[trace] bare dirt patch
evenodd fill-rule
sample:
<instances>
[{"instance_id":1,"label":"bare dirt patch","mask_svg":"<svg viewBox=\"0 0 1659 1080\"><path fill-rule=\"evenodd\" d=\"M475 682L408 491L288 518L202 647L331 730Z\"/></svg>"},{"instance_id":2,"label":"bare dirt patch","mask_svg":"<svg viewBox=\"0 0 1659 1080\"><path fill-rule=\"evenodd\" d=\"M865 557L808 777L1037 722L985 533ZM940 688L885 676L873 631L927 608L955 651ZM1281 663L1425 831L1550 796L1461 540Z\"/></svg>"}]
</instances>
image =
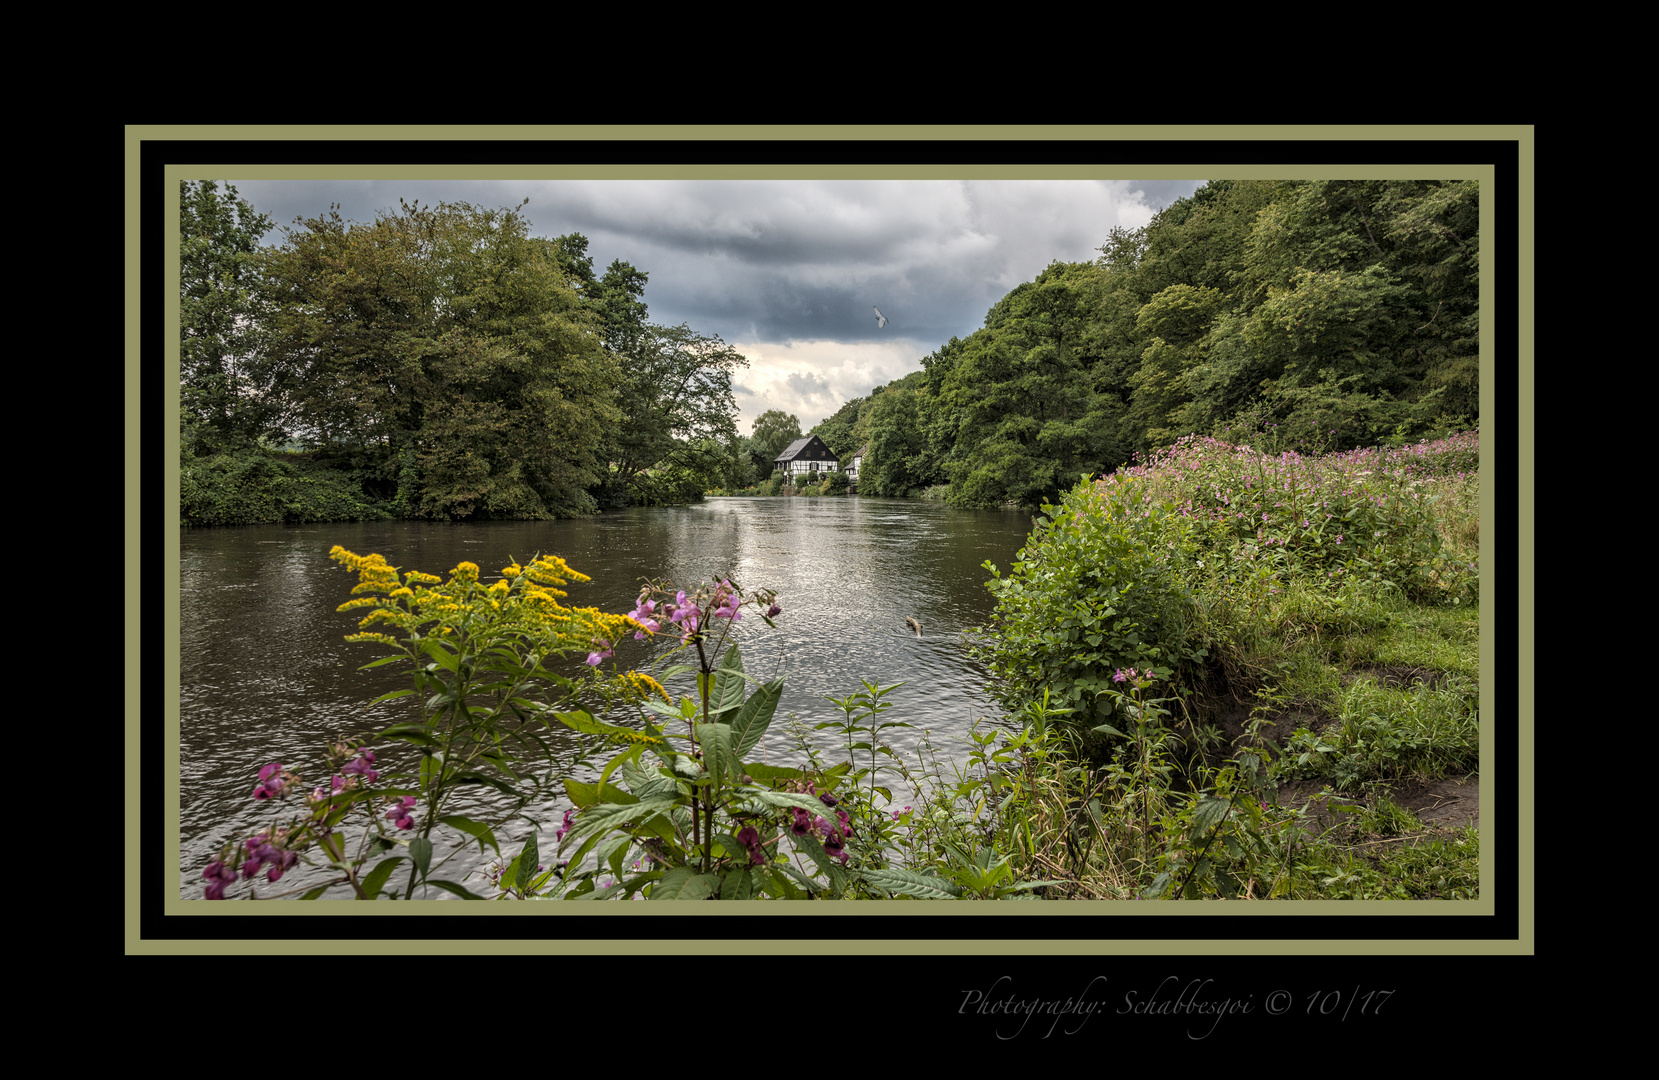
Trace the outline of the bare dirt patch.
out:
<instances>
[{"instance_id":1,"label":"bare dirt patch","mask_svg":"<svg viewBox=\"0 0 1659 1080\"><path fill-rule=\"evenodd\" d=\"M1473 776L1429 780L1409 779L1382 786L1378 790L1404 809L1410 810L1424 826L1426 834L1479 826L1479 778ZM1323 829L1353 819L1356 815L1331 810L1332 804L1363 809L1373 806L1375 795L1367 793L1321 795L1326 786L1322 781L1300 780L1286 783L1278 789L1279 805L1294 808L1308 806L1311 818Z\"/></svg>"}]
</instances>

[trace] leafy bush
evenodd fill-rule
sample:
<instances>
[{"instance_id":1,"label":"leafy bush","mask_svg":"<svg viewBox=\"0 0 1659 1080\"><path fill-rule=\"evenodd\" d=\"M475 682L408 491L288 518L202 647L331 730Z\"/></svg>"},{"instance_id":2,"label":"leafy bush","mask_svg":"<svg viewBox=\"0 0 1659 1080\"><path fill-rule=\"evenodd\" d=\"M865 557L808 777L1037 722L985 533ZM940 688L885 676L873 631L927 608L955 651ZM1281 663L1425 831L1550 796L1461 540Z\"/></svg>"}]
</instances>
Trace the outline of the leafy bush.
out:
<instances>
[{"instance_id":1,"label":"leafy bush","mask_svg":"<svg viewBox=\"0 0 1659 1080\"><path fill-rule=\"evenodd\" d=\"M820 493L826 495L844 495L848 490L850 483L845 473L837 471L828 473L820 486Z\"/></svg>"},{"instance_id":2,"label":"leafy bush","mask_svg":"<svg viewBox=\"0 0 1659 1080\"><path fill-rule=\"evenodd\" d=\"M389 516L347 475L312 463L301 457L275 454L257 447L183 461L180 476L180 523L189 526L376 520Z\"/></svg>"},{"instance_id":3,"label":"leafy bush","mask_svg":"<svg viewBox=\"0 0 1659 1080\"><path fill-rule=\"evenodd\" d=\"M1049 692L1056 708L1068 710L1068 720L1089 732L1118 713L1116 696L1110 693L1115 672L1132 667L1171 674L1188 669L1205 655L1189 640L1194 602L1177 569L1189 530L1186 521L1149 497L1145 484L1116 485L1100 492L1084 480L1064 496L1060 507L1047 506L1007 578L986 562L994 577L987 585L997 598L991 635L977 646L978 655L989 666L995 698L1012 712Z\"/></svg>"}]
</instances>

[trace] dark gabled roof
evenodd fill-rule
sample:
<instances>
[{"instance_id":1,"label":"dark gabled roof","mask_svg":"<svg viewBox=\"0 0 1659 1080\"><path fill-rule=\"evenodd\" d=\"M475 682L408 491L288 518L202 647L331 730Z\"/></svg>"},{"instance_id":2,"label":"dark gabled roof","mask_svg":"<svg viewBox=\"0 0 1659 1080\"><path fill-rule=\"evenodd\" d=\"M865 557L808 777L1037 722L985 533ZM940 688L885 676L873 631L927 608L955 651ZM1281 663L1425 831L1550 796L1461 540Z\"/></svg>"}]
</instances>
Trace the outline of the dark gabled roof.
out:
<instances>
[{"instance_id":1,"label":"dark gabled roof","mask_svg":"<svg viewBox=\"0 0 1659 1080\"><path fill-rule=\"evenodd\" d=\"M859 458L868 456L868 443L866 443L856 450L852 456L855 458Z\"/></svg>"},{"instance_id":2,"label":"dark gabled roof","mask_svg":"<svg viewBox=\"0 0 1659 1080\"><path fill-rule=\"evenodd\" d=\"M773 460L777 462L796 460L838 460L818 435L808 435L794 441Z\"/></svg>"}]
</instances>

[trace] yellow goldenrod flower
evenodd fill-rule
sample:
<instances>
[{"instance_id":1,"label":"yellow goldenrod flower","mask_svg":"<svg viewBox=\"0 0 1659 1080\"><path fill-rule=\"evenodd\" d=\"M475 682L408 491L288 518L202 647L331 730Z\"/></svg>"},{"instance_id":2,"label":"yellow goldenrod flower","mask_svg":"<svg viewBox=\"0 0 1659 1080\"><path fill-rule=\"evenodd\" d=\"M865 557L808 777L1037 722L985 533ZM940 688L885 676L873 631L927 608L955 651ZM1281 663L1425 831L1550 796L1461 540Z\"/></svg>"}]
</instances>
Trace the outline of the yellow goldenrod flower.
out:
<instances>
[{"instance_id":1,"label":"yellow goldenrod flower","mask_svg":"<svg viewBox=\"0 0 1659 1080\"><path fill-rule=\"evenodd\" d=\"M365 632L345 636L344 640L350 642L377 642L395 647L402 647L402 643L396 639L383 633Z\"/></svg>"},{"instance_id":2,"label":"yellow goldenrod flower","mask_svg":"<svg viewBox=\"0 0 1659 1080\"><path fill-rule=\"evenodd\" d=\"M652 695L659 697L666 703L672 705L673 701L664 688L650 675L636 671L630 671L623 674L622 678L628 682L637 697L642 698Z\"/></svg>"}]
</instances>

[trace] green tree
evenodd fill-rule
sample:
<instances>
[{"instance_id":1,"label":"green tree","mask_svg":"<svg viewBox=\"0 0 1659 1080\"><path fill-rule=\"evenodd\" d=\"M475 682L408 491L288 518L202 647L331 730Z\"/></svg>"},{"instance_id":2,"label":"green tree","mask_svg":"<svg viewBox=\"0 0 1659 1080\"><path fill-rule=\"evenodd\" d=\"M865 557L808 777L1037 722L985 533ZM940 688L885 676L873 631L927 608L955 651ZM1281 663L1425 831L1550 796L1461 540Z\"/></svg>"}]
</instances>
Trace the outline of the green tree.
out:
<instances>
[{"instance_id":1,"label":"green tree","mask_svg":"<svg viewBox=\"0 0 1659 1080\"><path fill-rule=\"evenodd\" d=\"M412 515L441 518L569 516L595 508L586 491L600 480L598 454L606 429L621 417L613 401L620 375L616 359L601 346L596 318L569 284L569 270L545 243L530 240L518 209L485 210L460 202L431 208L408 205L367 225L343 221L337 210L289 228L284 245L265 260L275 311L271 349L294 427L314 440L328 457L361 472L369 486Z\"/></svg>"},{"instance_id":2,"label":"green tree","mask_svg":"<svg viewBox=\"0 0 1659 1080\"><path fill-rule=\"evenodd\" d=\"M180 182L181 419L187 433L180 450L189 457L245 447L272 430L279 412L257 349L266 314L259 282L257 253L260 238L273 226L269 217L259 213L227 183L221 191L215 181Z\"/></svg>"},{"instance_id":3,"label":"green tree","mask_svg":"<svg viewBox=\"0 0 1659 1080\"><path fill-rule=\"evenodd\" d=\"M1090 326L1090 315L1099 304L1111 274L1098 265L1054 263L1035 280L1014 290L987 313L986 327L962 343L940 385L939 404L956 429L945 468L951 481L950 501L959 506L988 506L1010 501L1032 506L1070 486L1081 472L1094 473L1120 462L1118 400L1098 391L1092 371L1099 364L1099 337Z\"/></svg>"},{"instance_id":4,"label":"green tree","mask_svg":"<svg viewBox=\"0 0 1659 1080\"><path fill-rule=\"evenodd\" d=\"M1309 181L1282 187L1276 199L1256 215L1238 275L1241 313L1249 314L1238 330L1263 362L1263 401L1274 419L1293 432L1330 434L1334 425L1339 449L1389 435L1414 436L1461 415L1460 424L1478 420L1478 185L1470 181Z\"/></svg>"},{"instance_id":5,"label":"green tree","mask_svg":"<svg viewBox=\"0 0 1659 1080\"><path fill-rule=\"evenodd\" d=\"M717 335L698 334L684 324L673 328L650 326L635 338L626 357L617 391L621 417L605 442L610 469L600 500L609 506L635 501L659 504L680 501L693 488L698 498L705 489L723 482L731 468L722 447L736 437L732 373L748 363Z\"/></svg>"},{"instance_id":6,"label":"green tree","mask_svg":"<svg viewBox=\"0 0 1659 1080\"><path fill-rule=\"evenodd\" d=\"M1189 373L1207 358L1209 327L1226 300L1220 290L1177 284L1160 291L1137 313L1136 334L1149 341L1142 353L1141 366L1129 380L1133 393L1131 420L1145 441L1153 445L1167 445L1194 428L1189 426L1189 406L1193 396L1188 383Z\"/></svg>"},{"instance_id":7,"label":"green tree","mask_svg":"<svg viewBox=\"0 0 1659 1080\"><path fill-rule=\"evenodd\" d=\"M927 444L923 420L923 396L912 389L887 390L876 398L870 413L868 451L860 475L860 489L868 494L880 496L906 496L921 490L934 481L927 471Z\"/></svg>"},{"instance_id":8,"label":"green tree","mask_svg":"<svg viewBox=\"0 0 1659 1080\"><path fill-rule=\"evenodd\" d=\"M751 423L751 455L760 471L767 475L772 472L775 459L791 442L803 436L797 416L774 409L763 413Z\"/></svg>"},{"instance_id":9,"label":"green tree","mask_svg":"<svg viewBox=\"0 0 1659 1080\"><path fill-rule=\"evenodd\" d=\"M859 397L847 401L837 412L814 427L807 434L817 434L838 458L845 458L857 450L862 443L859 422L862 408L870 399Z\"/></svg>"}]
</instances>

